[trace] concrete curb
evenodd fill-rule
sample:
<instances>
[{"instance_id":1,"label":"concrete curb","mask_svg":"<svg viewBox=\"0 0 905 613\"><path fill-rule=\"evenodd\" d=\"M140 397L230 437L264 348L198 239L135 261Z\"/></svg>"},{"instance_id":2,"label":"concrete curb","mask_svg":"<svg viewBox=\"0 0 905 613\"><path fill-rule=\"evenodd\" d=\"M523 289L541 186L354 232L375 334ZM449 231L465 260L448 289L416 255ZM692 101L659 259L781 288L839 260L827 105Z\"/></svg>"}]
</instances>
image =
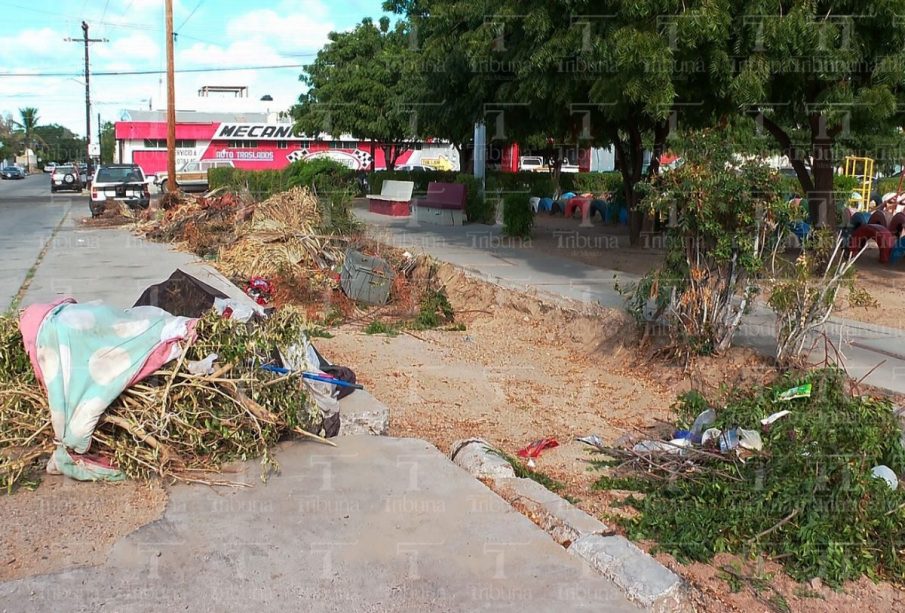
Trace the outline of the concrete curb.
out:
<instances>
[{"instance_id":1,"label":"concrete curb","mask_svg":"<svg viewBox=\"0 0 905 613\"><path fill-rule=\"evenodd\" d=\"M686 584L681 578L622 536L615 536L612 529L533 480L515 477L512 467L490 444L481 439L471 439L454 443L449 453L453 462L477 478L483 480L498 494L549 534L558 543L617 585L628 597L646 610L658 613L668 613L693 611Z\"/></svg>"},{"instance_id":2,"label":"concrete curb","mask_svg":"<svg viewBox=\"0 0 905 613\"><path fill-rule=\"evenodd\" d=\"M357 390L339 401L340 409L340 436L348 436L362 434L384 436L388 434L389 416L389 408L365 390Z\"/></svg>"}]
</instances>

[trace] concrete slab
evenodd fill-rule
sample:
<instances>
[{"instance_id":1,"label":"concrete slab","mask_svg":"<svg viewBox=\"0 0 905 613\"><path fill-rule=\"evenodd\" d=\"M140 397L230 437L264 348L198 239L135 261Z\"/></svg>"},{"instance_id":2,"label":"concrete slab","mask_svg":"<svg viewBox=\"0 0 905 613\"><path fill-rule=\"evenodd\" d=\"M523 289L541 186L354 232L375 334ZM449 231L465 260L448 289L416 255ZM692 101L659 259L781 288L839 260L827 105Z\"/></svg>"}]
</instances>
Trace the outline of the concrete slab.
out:
<instances>
[{"instance_id":1,"label":"concrete slab","mask_svg":"<svg viewBox=\"0 0 905 613\"><path fill-rule=\"evenodd\" d=\"M136 612L150 610L231 611L525 611L637 611L617 587L560 546L510 506L423 441L362 436L341 438L337 449L310 443L292 443L277 453L283 472L262 485L256 464L237 477L255 487L229 490L187 486L174 486L164 518L119 541L103 567L76 570L0 584L0 609L25 613L51 610Z\"/></svg>"},{"instance_id":2,"label":"concrete slab","mask_svg":"<svg viewBox=\"0 0 905 613\"><path fill-rule=\"evenodd\" d=\"M83 216L83 212L70 211L39 267L23 300L23 305L46 302L68 295L81 302L97 300L122 308L131 307L147 286L163 281L177 268L188 266L197 259L192 255L172 250L168 246L142 240L123 229L93 229L81 227L77 220Z\"/></svg>"}]
</instances>

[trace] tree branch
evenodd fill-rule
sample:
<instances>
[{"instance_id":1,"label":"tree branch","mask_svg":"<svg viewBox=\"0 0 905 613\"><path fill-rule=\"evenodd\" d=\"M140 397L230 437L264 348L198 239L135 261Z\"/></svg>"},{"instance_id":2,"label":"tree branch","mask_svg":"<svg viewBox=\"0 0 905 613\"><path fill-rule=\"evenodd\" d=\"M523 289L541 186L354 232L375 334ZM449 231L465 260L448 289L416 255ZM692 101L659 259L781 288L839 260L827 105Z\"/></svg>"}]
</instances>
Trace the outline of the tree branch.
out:
<instances>
[{"instance_id":1,"label":"tree branch","mask_svg":"<svg viewBox=\"0 0 905 613\"><path fill-rule=\"evenodd\" d=\"M777 141L786 153L804 191L807 192L814 190L814 185L813 180L798 152L797 148L792 144L791 139L784 129L774 122L761 112L759 116L761 118L763 125Z\"/></svg>"}]
</instances>

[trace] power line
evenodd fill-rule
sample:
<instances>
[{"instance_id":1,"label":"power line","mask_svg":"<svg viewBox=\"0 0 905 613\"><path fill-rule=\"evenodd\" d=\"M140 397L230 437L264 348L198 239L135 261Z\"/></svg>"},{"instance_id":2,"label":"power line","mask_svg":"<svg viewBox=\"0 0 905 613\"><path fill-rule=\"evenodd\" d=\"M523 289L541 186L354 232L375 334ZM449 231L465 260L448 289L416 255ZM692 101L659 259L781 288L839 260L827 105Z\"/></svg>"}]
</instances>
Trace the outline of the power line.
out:
<instances>
[{"instance_id":1,"label":"power line","mask_svg":"<svg viewBox=\"0 0 905 613\"><path fill-rule=\"evenodd\" d=\"M176 30L177 33L182 29L204 2L206 0L199 0L195 6L189 14L182 23L182 24L177 27Z\"/></svg>"},{"instance_id":2,"label":"power line","mask_svg":"<svg viewBox=\"0 0 905 613\"><path fill-rule=\"evenodd\" d=\"M221 72L251 70L263 70L297 68L305 67L307 64L282 64L280 65L261 65L226 67L213 67L178 69L176 73L190 73ZM17 77L34 78L67 77L76 77L83 76L81 73L46 72L44 73L0 73L0 78L6 77L11 78ZM134 71L96 71L90 74L95 77L102 76L131 76L164 74L166 70L138 70Z\"/></svg>"}]
</instances>

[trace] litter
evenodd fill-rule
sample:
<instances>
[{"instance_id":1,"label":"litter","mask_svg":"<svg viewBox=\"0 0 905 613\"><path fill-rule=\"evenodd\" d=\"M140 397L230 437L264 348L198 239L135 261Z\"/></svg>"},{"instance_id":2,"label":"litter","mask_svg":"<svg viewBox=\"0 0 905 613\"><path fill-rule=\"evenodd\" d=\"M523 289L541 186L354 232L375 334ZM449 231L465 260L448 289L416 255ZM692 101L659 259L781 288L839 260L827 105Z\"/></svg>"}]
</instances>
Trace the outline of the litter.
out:
<instances>
[{"instance_id":1,"label":"litter","mask_svg":"<svg viewBox=\"0 0 905 613\"><path fill-rule=\"evenodd\" d=\"M271 302L273 291L273 285L266 279L259 276L250 277L246 290L246 294L254 300L258 304L264 306Z\"/></svg>"},{"instance_id":2,"label":"litter","mask_svg":"<svg viewBox=\"0 0 905 613\"><path fill-rule=\"evenodd\" d=\"M687 439L674 439L668 442L648 440L642 441L633 446L632 451L639 454L660 453L681 454L686 448L691 446L691 441Z\"/></svg>"},{"instance_id":3,"label":"litter","mask_svg":"<svg viewBox=\"0 0 905 613\"><path fill-rule=\"evenodd\" d=\"M215 371L213 364L219 356L215 353L211 353L202 360L189 362L187 368L190 374L197 375L212 375Z\"/></svg>"},{"instance_id":4,"label":"litter","mask_svg":"<svg viewBox=\"0 0 905 613\"><path fill-rule=\"evenodd\" d=\"M784 410L772 414L766 418L759 421L764 426L769 426L781 418L791 414L791 410Z\"/></svg>"},{"instance_id":5,"label":"litter","mask_svg":"<svg viewBox=\"0 0 905 613\"><path fill-rule=\"evenodd\" d=\"M739 445L739 437L736 429L730 429L720 435L719 439L720 449L722 453L727 453L736 449Z\"/></svg>"},{"instance_id":6,"label":"litter","mask_svg":"<svg viewBox=\"0 0 905 613\"><path fill-rule=\"evenodd\" d=\"M758 431L739 428L737 430L739 446L745 449L756 451L763 451L763 443L759 432Z\"/></svg>"},{"instance_id":7,"label":"litter","mask_svg":"<svg viewBox=\"0 0 905 613\"><path fill-rule=\"evenodd\" d=\"M716 420L716 413L714 409L709 408L698 415L694 421L690 431L692 435L692 440L698 441L701 437L701 433L709 426L713 424Z\"/></svg>"},{"instance_id":8,"label":"litter","mask_svg":"<svg viewBox=\"0 0 905 613\"><path fill-rule=\"evenodd\" d=\"M709 428L703 432L701 442L701 446L706 446L710 443L713 442L714 445L718 443L721 435L721 430L717 428Z\"/></svg>"},{"instance_id":9,"label":"litter","mask_svg":"<svg viewBox=\"0 0 905 613\"><path fill-rule=\"evenodd\" d=\"M240 323L247 323L255 314L254 309L247 305L243 304L231 299L226 299L218 298L214 300L214 308L218 314L227 319L231 319Z\"/></svg>"},{"instance_id":10,"label":"litter","mask_svg":"<svg viewBox=\"0 0 905 613\"><path fill-rule=\"evenodd\" d=\"M885 465L877 465L870 471L875 478L883 479L893 491L897 490L898 484L898 478L894 471Z\"/></svg>"},{"instance_id":11,"label":"litter","mask_svg":"<svg viewBox=\"0 0 905 613\"><path fill-rule=\"evenodd\" d=\"M524 458L538 458L544 450L560 446L558 442L555 438L544 438L534 442L517 452L517 456Z\"/></svg>"},{"instance_id":12,"label":"litter","mask_svg":"<svg viewBox=\"0 0 905 613\"><path fill-rule=\"evenodd\" d=\"M603 441L597 434L594 434L583 437L575 438L576 441L584 443L591 446L599 448L603 446Z\"/></svg>"},{"instance_id":13,"label":"litter","mask_svg":"<svg viewBox=\"0 0 905 613\"><path fill-rule=\"evenodd\" d=\"M810 398L812 390L812 383L808 383L794 387L780 394L777 399L779 401L786 401L801 398Z\"/></svg>"}]
</instances>

